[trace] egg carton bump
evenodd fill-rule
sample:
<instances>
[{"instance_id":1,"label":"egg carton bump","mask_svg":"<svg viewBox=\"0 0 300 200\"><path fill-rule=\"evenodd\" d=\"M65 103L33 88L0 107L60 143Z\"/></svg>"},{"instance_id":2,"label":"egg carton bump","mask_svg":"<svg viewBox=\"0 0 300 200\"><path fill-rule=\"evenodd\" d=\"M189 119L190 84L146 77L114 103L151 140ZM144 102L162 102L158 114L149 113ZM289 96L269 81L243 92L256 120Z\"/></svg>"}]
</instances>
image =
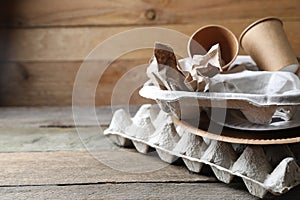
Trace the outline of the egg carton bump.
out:
<instances>
[{"instance_id":1,"label":"egg carton bump","mask_svg":"<svg viewBox=\"0 0 300 200\"><path fill-rule=\"evenodd\" d=\"M252 145L236 144L208 139L191 133L183 127L175 125L171 115L163 111L156 105L145 104L141 106L133 118L129 113L122 109L117 110L114 114L109 127L103 133L108 137L116 144L122 147L133 147L140 153L147 154L154 149L157 153L161 160L170 164L181 158L189 170L196 173L201 173L202 166L207 165L211 168L217 179L227 184L231 182L235 176L240 177L245 184L249 192L256 197L263 198L269 192L275 195L280 195L285 193L300 183L300 143L280 145Z\"/></svg>"}]
</instances>

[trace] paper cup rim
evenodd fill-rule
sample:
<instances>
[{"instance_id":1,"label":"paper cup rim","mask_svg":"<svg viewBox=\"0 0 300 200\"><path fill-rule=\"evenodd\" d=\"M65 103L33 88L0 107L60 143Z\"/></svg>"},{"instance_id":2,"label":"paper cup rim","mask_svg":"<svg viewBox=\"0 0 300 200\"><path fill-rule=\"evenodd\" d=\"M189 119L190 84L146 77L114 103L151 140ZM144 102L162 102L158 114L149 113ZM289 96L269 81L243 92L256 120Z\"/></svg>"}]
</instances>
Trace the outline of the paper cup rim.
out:
<instances>
[{"instance_id":1,"label":"paper cup rim","mask_svg":"<svg viewBox=\"0 0 300 200\"><path fill-rule=\"evenodd\" d=\"M266 21L272 20L276 20L279 21L283 26L283 24L282 20L277 17L271 16L269 17L267 17L259 19L255 21L246 27L241 34L238 40L239 42L240 47L243 49L242 42L242 40L246 33L255 26L260 23Z\"/></svg>"},{"instance_id":2,"label":"paper cup rim","mask_svg":"<svg viewBox=\"0 0 300 200\"><path fill-rule=\"evenodd\" d=\"M208 24L210 25L206 25L201 27L194 32L190 37L188 41L187 50L188 52L188 56L192 58L190 50L190 46L191 42L192 41L194 36L201 30L212 27L215 27L223 29L227 31L235 40L235 45L237 50L234 57L235 58L237 57L239 50L239 42L237 38L233 32L231 30L224 26L216 24ZM234 59L232 59L232 61L223 66L222 65L222 69L226 69L233 63Z\"/></svg>"},{"instance_id":3,"label":"paper cup rim","mask_svg":"<svg viewBox=\"0 0 300 200\"><path fill-rule=\"evenodd\" d=\"M190 48L190 44L193 39L194 36L201 30L212 27L215 27L224 29L228 32L235 38L236 38L236 37L231 30L230 30L224 26L216 24L208 24L210 25L206 25L201 27L194 32L190 37L188 41L187 50L188 50L188 54L191 58ZM239 46L238 42L236 39L237 43L237 47Z\"/></svg>"}]
</instances>

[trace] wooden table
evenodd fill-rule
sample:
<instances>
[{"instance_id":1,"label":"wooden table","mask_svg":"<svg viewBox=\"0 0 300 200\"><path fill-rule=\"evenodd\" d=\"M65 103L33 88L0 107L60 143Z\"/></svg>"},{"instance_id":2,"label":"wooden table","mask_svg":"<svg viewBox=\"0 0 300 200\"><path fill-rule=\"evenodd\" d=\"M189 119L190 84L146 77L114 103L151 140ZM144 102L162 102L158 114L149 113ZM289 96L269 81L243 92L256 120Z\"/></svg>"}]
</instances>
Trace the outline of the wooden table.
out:
<instances>
[{"instance_id":1,"label":"wooden table","mask_svg":"<svg viewBox=\"0 0 300 200\"><path fill-rule=\"evenodd\" d=\"M248 193L243 184L239 178L228 185L218 181L207 171L208 176L191 173L182 165L168 165L161 169L152 172L138 173L130 173L116 170L106 165L106 161L120 162L119 160L131 161L136 158L148 164L160 162L159 158L140 154L131 149L125 149L132 153L122 157L124 149L107 149L106 138L100 134L99 128L94 124L89 124L89 116L83 116L86 120L86 124L80 124L79 130L84 131L87 135L84 143L92 147L92 152L103 155L108 155L113 152L119 152L119 157L103 156L105 160L100 161L94 158L84 146L77 133L72 117L72 107L66 107L5 107L0 109L0 199L184 199L256 199ZM97 108L97 114L102 125L108 125L112 114L110 108ZM300 188L296 187L292 191L276 199L296 199L300 194ZM131 166L131 170L140 169L144 165ZM135 112L137 108L133 107L131 112Z\"/></svg>"}]
</instances>

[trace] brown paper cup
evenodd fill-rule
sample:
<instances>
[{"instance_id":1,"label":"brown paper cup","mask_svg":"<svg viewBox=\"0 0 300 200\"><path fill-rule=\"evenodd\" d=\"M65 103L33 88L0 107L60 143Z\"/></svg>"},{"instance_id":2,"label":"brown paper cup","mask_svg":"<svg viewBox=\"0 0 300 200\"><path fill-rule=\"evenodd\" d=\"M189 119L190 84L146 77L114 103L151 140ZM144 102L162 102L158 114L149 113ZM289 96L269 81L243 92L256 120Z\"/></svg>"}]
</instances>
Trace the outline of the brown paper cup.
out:
<instances>
[{"instance_id":1,"label":"brown paper cup","mask_svg":"<svg viewBox=\"0 0 300 200\"><path fill-rule=\"evenodd\" d=\"M188 53L190 57L193 57L193 55L205 55L213 45L219 43L221 52L221 56L224 62L224 63L221 69L226 70L235 59L237 55L239 50L239 46L238 41L234 34L228 29L222 26L218 25L209 25L203 27L199 29L191 36L189 41L188 44Z\"/></svg>"},{"instance_id":2,"label":"brown paper cup","mask_svg":"<svg viewBox=\"0 0 300 200\"><path fill-rule=\"evenodd\" d=\"M299 64L291 46L284 31L282 22L280 19L273 17L268 17L259 20L253 23L246 28L242 33L239 39L240 45L245 52L251 56L261 70L270 71L284 70L293 72L294 73L298 70Z\"/></svg>"}]
</instances>

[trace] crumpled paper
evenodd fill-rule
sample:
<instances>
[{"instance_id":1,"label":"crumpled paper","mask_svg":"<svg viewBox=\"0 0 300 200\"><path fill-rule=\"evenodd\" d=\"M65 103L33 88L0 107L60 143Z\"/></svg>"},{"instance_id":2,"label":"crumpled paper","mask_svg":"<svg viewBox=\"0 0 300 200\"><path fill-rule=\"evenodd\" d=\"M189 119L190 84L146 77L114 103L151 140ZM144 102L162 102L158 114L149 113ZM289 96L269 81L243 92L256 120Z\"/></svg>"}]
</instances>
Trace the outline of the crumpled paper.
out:
<instances>
[{"instance_id":1,"label":"crumpled paper","mask_svg":"<svg viewBox=\"0 0 300 200\"><path fill-rule=\"evenodd\" d=\"M223 61L221 57L220 48L219 44L214 45L205 55L194 55L193 58L184 58L177 61L173 49L167 45L156 42L155 46L154 55L147 70L147 74L150 80L150 83L157 86L163 90L180 91L203 92L239 93L258 95L283 95L300 90L300 81L298 76L290 72L279 71L275 72L259 71L255 63L247 62L240 63L230 66L228 70L224 72L222 70ZM273 118L280 118L286 121L291 119L297 109L293 107L288 107L286 108L281 108L275 112Z\"/></svg>"},{"instance_id":2,"label":"crumpled paper","mask_svg":"<svg viewBox=\"0 0 300 200\"><path fill-rule=\"evenodd\" d=\"M222 71L221 67L223 62L221 58L220 49L219 44L214 45L205 55L194 55L193 58L186 58L182 59L177 62L176 57L171 47L167 45L159 43L155 43L154 55L147 70L147 74L150 79L154 85L158 86L162 89L172 90L187 91L194 91L199 92L208 90L208 85L209 79Z\"/></svg>"},{"instance_id":3,"label":"crumpled paper","mask_svg":"<svg viewBox=\"0 0 300 200\"><path fill-rule=\"evenodd\" d=\"M245 70L240 72L228 74L220 74L215 76L209 80L209 92L234 93L243 93L257 95L283 95L296 93L300 93L300 80L297 75L290 72L278 71L274 72L262 71L253 71ZM285 108L278 108L274 114L272 118L275 119L275 118L287 121L291 120L296 112L297 108L293 106L289 106ZM246 115L245 118L249 119Z\"/></svg>"},{"instance_id":4,"label":"crumpled paper","mask_svg":"<svg viewBox=\"0 0 300 200\"><path fill-rule=\"evenodd\" d=\"M222 73L222 62L219 44L214 45L205 55L194 55L193 58L188 57L177 61L173 49L167 45L159 43L155 43L154 56L147 70L147 74L151 81L162 89L177 91L203 91L229 93L236 93L259 94L270 95L279 94L283 95L288 93L291 91L300 90L300 80L296 75L290 72L280 71L275 72L261 71L254 71L258 68L250 63L244 63L232 66L228 71Z\"/></svg>"},{"instance_id":5,"label":"crumpled paper","mask_svg":"<svg viewBox=\"0 0 300 200\"><path fill-rule=\"evenodd\" d=\"M278 71L274 72L262 71L253 71L245 70L240 72L228 74L219 74L209 79L209 92L236 93L259 94L269 95L273 95L277 94L284 95L298 90L300 93L300 81L298 77L294 74L290 72Z\"/></svg>"},{"instance_id":6,"label":"crumpled paper","mask_svg":"<svg viewBox=\"0 0 300 200\"><path fill-rule=\"evenodd\" d=\"M150 62L150 64L147 69L147 75L153 84L159 87L164 90L187 91L191 91L191 89L186 85L184 81L185 77L180 71L177 67L177 62L176 57L171 47L168 46L160 43L156 43L155 46L154 52L154 56Z\"/></svg>"}]
</instances>

